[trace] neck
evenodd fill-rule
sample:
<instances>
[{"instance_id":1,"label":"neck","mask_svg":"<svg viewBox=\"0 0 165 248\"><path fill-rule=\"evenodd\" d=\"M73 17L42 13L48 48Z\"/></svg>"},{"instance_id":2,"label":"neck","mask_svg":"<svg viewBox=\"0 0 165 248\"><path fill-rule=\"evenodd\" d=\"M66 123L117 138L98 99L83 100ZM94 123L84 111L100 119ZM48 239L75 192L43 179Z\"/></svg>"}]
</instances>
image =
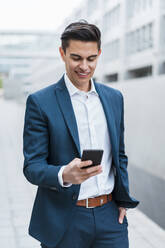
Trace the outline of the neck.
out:
<instances>
[{"instance_id":1,"label":"neck","mask_svg":"<svg viewBox=\"0 0 165 248\"><path fill-rule=\"evenodd\" d=\"M80 90L86 92L90 91L91 87L91 79L89 82L83 85L76 84L76 85L73 83L75 87L76 87Z\"/></svg>"},{"instance_id":2,"label":"neck","mask_svg":"<svg viewBox=\"0 0 165 248\"><path fill-rule=\"evenodd\" d=\"M70 78L68 74L67 75L72 84L78 89L82 91L86 92L90 91L91 87L91 79L87 82L85 82L82 84L83 83L79 84L79 82L76 82Z\"/></svg>"}]
</instances>

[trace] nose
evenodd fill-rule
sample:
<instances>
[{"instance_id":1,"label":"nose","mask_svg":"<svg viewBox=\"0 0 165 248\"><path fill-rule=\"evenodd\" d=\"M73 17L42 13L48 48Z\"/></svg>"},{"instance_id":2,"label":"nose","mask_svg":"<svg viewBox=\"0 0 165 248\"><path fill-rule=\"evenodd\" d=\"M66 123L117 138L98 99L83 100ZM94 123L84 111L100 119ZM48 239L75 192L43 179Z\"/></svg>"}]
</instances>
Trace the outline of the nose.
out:
<instances>
[{"instance_id":1,"label":"nose","mask_svg":"<svg viewBox=\"0 0 165 248\"><path fill-rule=\"evenodd\" d=\"M87 71L88 69L88 64L86 60L85 60L81 61L81 62L79 66L82 71Z\"/></svg>"}]
</instances>

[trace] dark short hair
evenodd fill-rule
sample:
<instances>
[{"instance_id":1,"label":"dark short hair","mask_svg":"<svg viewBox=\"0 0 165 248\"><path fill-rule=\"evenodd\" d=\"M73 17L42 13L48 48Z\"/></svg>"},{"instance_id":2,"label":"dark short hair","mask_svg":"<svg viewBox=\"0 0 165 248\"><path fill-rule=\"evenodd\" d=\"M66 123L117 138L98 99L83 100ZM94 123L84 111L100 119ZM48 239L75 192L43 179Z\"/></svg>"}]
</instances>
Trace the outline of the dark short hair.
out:
<instances>
[{"instance_id":1,"label":"dark short hair","mask_svg":"<svg viewBox=\"0 0 165 248\"><path fill-rule=\"evenodd\" d=\"M96 25L92 24L90 24L86 21L85 20L81 20L81 21L72 23L67 26L61 36L62 45L62 49L66 52L66 49L69 45L69 41L72 40L87 41L85 42L92 41L97 42L98 48L98 50L100 50L101 44L101 33L99 29Z\"/></svg>"}]
</instances>

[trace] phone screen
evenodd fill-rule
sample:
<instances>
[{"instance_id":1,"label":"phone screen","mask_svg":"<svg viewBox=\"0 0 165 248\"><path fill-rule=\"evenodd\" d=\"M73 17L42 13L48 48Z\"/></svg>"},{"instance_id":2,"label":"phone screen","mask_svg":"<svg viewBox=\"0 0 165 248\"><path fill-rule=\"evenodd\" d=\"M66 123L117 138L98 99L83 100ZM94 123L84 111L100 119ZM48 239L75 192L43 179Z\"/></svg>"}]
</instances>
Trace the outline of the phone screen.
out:
<instances>
[{"instance_id":1,"label":"phone screen","mask_svg":"<svg viewBox=\"0 0 165 248\"><path fill-rule=\"evenodd\" d=\"M92 165L84 167L82 168L86 168L98 165L102 164L101 163L102 158L103 154L103 150L97 149L85 149L87 150L83 150L82 158L80 159L83 161L90 160L94 163Z\"/></svg>"}]
</instances>

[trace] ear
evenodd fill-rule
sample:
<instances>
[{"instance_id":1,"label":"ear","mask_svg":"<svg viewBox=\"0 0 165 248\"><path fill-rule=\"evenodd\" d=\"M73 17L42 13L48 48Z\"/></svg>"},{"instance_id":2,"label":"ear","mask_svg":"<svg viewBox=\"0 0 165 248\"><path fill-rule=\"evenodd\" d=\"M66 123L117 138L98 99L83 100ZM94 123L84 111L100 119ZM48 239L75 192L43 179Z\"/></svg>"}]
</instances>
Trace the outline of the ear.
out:
<instances>
[{"instance_id":1,"label":"ear","mask_svg":"<svg viewBox=\"0 0 165 248\"><path fill-rule=\"evenodd\" d=\"M65 61L65 53L63 49L61 48L63 47L59 47L59 50L62 60Z\"/></svg>"},{"instance_id":2,"label":"ear","mask_svg":"<svg viewBox=\"0 0 165 248\"><path fill-rule=\"evenodd\" d=\"M101 48L98 53L98 55L99 57L102 51Z\"/></svg>"}]
</instances>

